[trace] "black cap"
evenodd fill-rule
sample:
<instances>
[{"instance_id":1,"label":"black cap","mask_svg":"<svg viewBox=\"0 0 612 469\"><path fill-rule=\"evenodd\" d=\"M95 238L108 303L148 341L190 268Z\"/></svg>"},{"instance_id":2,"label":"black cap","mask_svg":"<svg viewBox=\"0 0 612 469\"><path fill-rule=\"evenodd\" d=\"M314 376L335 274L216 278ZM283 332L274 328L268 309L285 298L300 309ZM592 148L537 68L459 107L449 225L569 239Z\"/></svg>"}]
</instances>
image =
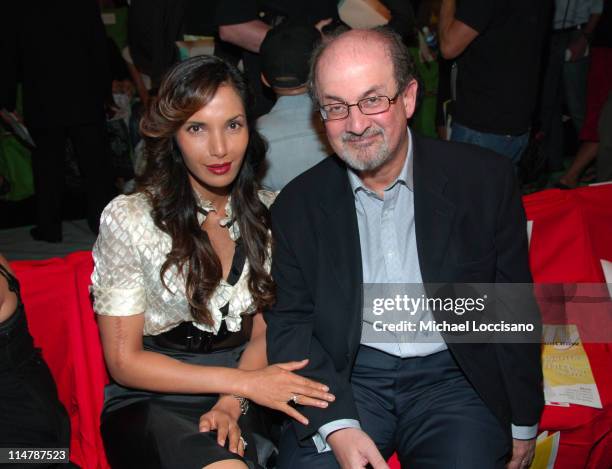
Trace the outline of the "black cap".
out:
<instances>
[{"instance_id":1,"label":"black cap","mask_svg":"<svg viewBox=\"0 0 612 469\"><path fill-rule=\"evenodd\" d=\"M321 38L319 31L315 27L298 24L284 23L269 31L261 45L260 52L263 73L270 86L277 88L294 88L306 84L308 76L310 55Z\"/></svg>"}]
</instances>

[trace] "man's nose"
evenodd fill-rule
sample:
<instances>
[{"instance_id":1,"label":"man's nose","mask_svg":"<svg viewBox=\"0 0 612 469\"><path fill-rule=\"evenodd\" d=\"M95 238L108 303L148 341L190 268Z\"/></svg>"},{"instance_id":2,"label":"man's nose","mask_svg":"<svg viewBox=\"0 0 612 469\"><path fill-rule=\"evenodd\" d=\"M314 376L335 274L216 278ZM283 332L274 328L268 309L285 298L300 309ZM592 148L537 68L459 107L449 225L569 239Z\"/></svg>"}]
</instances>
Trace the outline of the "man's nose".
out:
<instances>
[{"instance_id":1,"label":"man's nose","mask_svg":"<svg viewBox=\"0 0 612 469\"><path fill-rule=\"evenodd\" d=\"M358 107L359 106L350 106L349 109L349 113L346 119L346 131L350 132L356 135L361 135L370 127L371 123L369 116L364 115Z\"/></svg>"}]
</instances>

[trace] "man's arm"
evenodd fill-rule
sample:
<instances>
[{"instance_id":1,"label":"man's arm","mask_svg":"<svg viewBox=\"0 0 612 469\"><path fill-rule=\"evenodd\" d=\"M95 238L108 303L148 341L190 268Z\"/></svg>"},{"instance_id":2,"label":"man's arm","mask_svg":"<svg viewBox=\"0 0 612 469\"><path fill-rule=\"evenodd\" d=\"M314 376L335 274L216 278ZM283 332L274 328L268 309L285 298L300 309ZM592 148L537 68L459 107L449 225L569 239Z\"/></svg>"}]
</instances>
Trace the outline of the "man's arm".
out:
<instances>
[{"instance_id":1,"label":"man's arm","mask_svg":"<svg viewBox=\"0 0 612 469\"><path fill-rule=\"evenodd\" d=\"M331 422L346 419L357 421L358 417L348 377L343 377L335 367L330 356L313 333L315 316L313 299L296 256L279 220L287 218L287 214L293 207L278 207L280 200L272 207L272 230L274 242L272 274L277 286L275 305L264 314L267 325L267 350L269 363L283 362L288 357L310 358L308 365L297 373L309 377L329 386L329 392L336 396L336 400L325 409L319 409L312 407L301 407L300 411L309 419L309 426L295 424L295 428L299 439L303 440L314 436L322 426Z\"/></svg>"},{"instance_id":2,"label":"man's arm","mask_svg":"<svg viewBox=\"0 0 612 469\"><path fill-rule=\"evenodd\" d=\"M496 283L502 284L497 291L504 302L502 313L511 321L534 324L534 329L522 343L497 343L498 359L510 401L512 414L512 423L516 426L528 427L538 423L543 406L541 354L541 317L534 295L523 286L532 282L529 266L526 219L521 201L521 193L515 176L509 161L507 171L503 182L504 192L497 213L497 225L495 241L497 254ZM510 284L517 284L515 288Z\"/></svg>"},{"instance_id":3,"label":"man's arm","mask_svg":"<svg viewBox=\"0 0 612 469\"><path fill-rule=\"evenodd\" d=\"M260 19L258 4L256 0L225 0L216 3L215 22L218 26L219 38L224 41L238 46L253 53L258 53L262 42L271 27Z\"/></svg>"},{"instance_id":4,"label":"man's arm","mask_svg":"<svg viewBox=\"0 0 612 469\"><path fill-rule=\"evenodd\" d=\"M501 287L508 292L504 314L510 315L508 321L534 324L535 330L525 343L499 343L496 347L499 366L510 403L512 418L513 453L507 469L517 469L533 459L538 425L544 403L542 383L541 348L539 341L542 335L540 314L534 296L522 293L523 288L517 289ZM527 284L532 281L529 268L526 220L517 181L512 169L508 168L505 178L504 193L498 211L496 237L496 243L498 255L496 282L504 284L519 283ZM519 290L520 299L514 297Z\"/></svg>"},{"instance_id":5,"label":"man's arm","mask_svg":"<svg viewBox=\"0 0 612 469\"><path fill-rule=\"evenodd\" d=\"M272 28L261 20L253 20L244 23L224 25L219 26L219 36L223 41L231 43L251 52L258 53L261 45L267 33Z\"/></svg>"},{"instance_id":6,"label":"man's arm","mask_svg":"<svg viewBox=\"0 0 612 469\"><path fill-rule=\"evenodd\" d=\"M462 54L469 44L478 36L479 32L461 21L455 18L456 8L456 0L443 0L440 13L439 24L439 36L440 50L443 57L447 59L452 59L457 57Z\"/></svg>"}]
</instances>

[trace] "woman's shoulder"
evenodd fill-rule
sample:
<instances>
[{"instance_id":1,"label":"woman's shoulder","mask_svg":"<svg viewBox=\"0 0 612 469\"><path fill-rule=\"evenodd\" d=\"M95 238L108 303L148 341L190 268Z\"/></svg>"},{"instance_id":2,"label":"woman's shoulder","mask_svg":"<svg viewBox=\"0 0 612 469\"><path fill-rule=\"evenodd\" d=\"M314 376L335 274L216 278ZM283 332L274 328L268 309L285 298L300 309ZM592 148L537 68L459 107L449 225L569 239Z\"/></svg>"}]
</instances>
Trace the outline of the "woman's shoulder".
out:
<instances>
[{"instance_id":1,"label":"woman's shoulder","mask_svg":"<svg viewBox=\"0 0 612 469\"><path fill-rule=\"evenodd\" d=\"M134 224L141 224L145 221L151 219L151 205L148 196L143 192L138 192L127 195L122 194L116 197L105 207L101 217L101 225L109 225L116 224L127 227Z\"/></svg>"},{"instance_id":2,"label":"woman's shoulder","mask_svg":"<svg viewBox=\"0 0 612 469\"><path fill-rule=\"evenodd\" d=\"M271 208L270 207L275 200L278 194L278 192L268 190L264 189L259 189L258 194L260 201L265 204L267 208Z\"/></svg>"}]
</instances>

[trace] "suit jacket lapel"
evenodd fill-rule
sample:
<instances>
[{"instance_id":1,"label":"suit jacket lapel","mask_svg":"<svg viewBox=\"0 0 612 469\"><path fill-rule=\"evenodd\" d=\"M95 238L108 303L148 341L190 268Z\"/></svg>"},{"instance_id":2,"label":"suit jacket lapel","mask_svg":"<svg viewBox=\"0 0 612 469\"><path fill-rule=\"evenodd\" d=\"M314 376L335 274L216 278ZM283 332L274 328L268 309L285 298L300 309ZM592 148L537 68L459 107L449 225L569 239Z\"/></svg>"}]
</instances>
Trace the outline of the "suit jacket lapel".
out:
<instances>
[{"instance_id":1,"label":"suit jacket lapel","mask_svg":"<svg viewBox=\"0 0 612 469\"><path fill-rule=\"evenodd\" d=\"M425 283L445 281L440 277L440 267L445 256L452 227L455 211L455 204L444 195L448 178L441 168L436 167L428 156L427 140L418 139L413 132L413 158L414 196L415 224L418 254L422 278Z\"/></svg>"},{"instance_id":2,"label":"suit jacket lapel","mask_svg":"<svg viewBox=\"0 0 612 469\"><path fill-rule=\"evenodd\" d=\"M357 220L354 198L346 172L346 168L340 160L328 184L322 187L321 208L324 215L325 225L321 227L322 237L325 243L325 252L330 256L333 273L342 289L342 293L350 300L354 299L355 291L361 295L362 275L361 253Z\"/></svg>"}]
</instances>

